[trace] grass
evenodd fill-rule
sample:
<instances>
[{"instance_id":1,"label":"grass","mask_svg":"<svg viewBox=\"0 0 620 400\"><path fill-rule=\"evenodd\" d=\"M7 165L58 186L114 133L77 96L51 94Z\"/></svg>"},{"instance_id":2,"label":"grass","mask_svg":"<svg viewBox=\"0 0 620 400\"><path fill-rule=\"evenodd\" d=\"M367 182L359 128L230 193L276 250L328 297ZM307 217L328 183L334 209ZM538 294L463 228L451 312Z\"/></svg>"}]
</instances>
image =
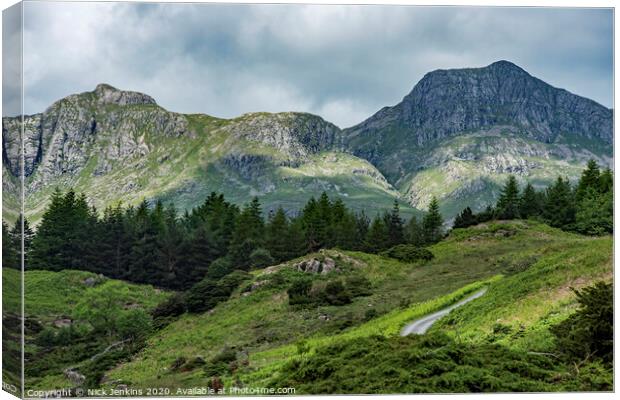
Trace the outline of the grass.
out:
<instances>
[{"instance_id":1,"label":"grass","mask_svg":"<svg viewBox=\"0 0 620 400\"><path fill-rule=\"evenodd\" d=\"M58 271L26 271L24 278L26 329L26 389L48 389L73 387L63 374L64 369L88 358L108 345L105 339L91 335L86 337L73 340L71 346L54 348L41 348L35 340L39 332L46 327L53 327L57 318L71 318L79 324L83 323L75 312L76 306L94 291L102 291L109 294L116 300L132 307L136 305L149 311L171 294L147 285L138 285L101 277L89 272L69 270ZM13 317L21 314L21 272L3 267L3 333L7 341L3 342L5 347L3 376L13 383L17 381L10 371L19 371L22 364L13 362L22 358L17 346L12 346L21 335L21 327L18 320ZM95 284L91 286L84 283L89 278L95 280ZM10 341L9 337L14 338L15 342ZM14 318L16 322L9 324Z\"/></svg>"},{"instance_id":2,"label":"grass","mask_svg":"<svg viewBox=\"0 0 620 400\"><path fill-rule=\"evenodd\" d=\"M247 366L224 378L227 383L239 380L248 385L263 385L287 363L299 357L300 347L310 354L338 342L376 335L395 336L405 323L443 307L484 285L488 285L491 294L496 293L498 285L510 286L502 282L519 276L511 272L515 263L535 258L539 263L548 262L559 254L595 246L597 251L611 255L610 240L606 238L593 239L560 231L533 221L499 222L454 231L446 240L430 248L435 255L433 260L424 264L408 264L374 255L354 252L326 251L331 257L356 260L356 265L347 265L340 276L361 274L372 282L371 296L357 298L349 305L302 308L288 306L286 287L299 273L285 266L277 273L265 275L258 271L253 274L255 281L268 280L272 282L248 295L234 294L232 299L217 306L212 312L199 315L185 315L151 338L143 351L131 362L122 364L108 373L109 378L144 387L157 383L173 386L203 383L206 377L200 369L184 372L171 372L168 367L179 357L191 358L200 356L207 360L213 357L225 347L231 347L247 360ZM504 318L514 318L519 309L505 309ZM610 269L595 258L592 262L599 270ZM371 308L377 316L368 320L365 313ZM589 277L593 270L585 269L582 275ZM314 277L320 282L334 277ZM573 270L577 276L580 271L576 263ZM489 326L498 316L489 316ZM478 304L487 295L469 304ZM550 280L548 285L557 285L557 281ZM329 319L318 319L322 314ZM515 293L518 299L524 293ZM501 273L505 278L497 278Z\"/></svg>"},{"instance_id":3,"label":"grass","mask_svg":"<svg viewBox=\"0 0 620 400\"><path fill-rule=\"evenodd\" d=\"M84 271L66 270L56 272L40 270L33 271L26 271L24 281L25 312L27 316L35 316L46 319L65 315L71 316L74 307L92 288L83 283L89 278L97 279L101 288L112 293L120 299L128 303L139 303L149 310L168 297L168 293L154 288L149 285L138 285L105 278L98 278L96 274ZM20 283L20 271L3 267L3 288L4 308L13 312L20 312L20 298L14 294L19 293Z\"/></svg>"}]
</instances>

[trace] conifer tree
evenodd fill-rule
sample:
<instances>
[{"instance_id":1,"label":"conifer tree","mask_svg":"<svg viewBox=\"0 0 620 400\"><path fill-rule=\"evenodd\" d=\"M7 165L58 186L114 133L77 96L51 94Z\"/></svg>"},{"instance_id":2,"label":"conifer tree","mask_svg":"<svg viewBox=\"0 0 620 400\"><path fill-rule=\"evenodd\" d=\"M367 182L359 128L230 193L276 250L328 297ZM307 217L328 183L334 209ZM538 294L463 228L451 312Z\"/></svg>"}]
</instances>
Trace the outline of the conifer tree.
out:
<instances>
[{"instance_id":1,"label":"conifer tree","mask_svg":"<svg viewBox=\"0 0 620 400\"><path fill-rule=\"evenodd\" d=\"M512 219L519 218L519 210L520 202L518 185L516 179L513 175L510 175L504 187L503 188L496 206L497 217L501 219Z\"/></svg>"},{"instance_id":2,"label":"conifer tree","mask_svg":"<svg viewBox=\"0 0 620 400\"><path fill-rule=\"evenodd\" d=\"M262 217L262 212L260 203L256 197L245 207L237 219L231 241L230 250L231 260L234 268L248 268L251 263L249 259L249 255L258 248L263 246L264 240L264 221Z\"/></svg>"},{"instance_id":3,"label":"conifer tree","mask_svg":"<svg viewBox=\"0 0 620 400\"><path fill-rule=\"evenodd\" d=\"M407 224L405 229L406 241L410 244L417 246L422 246L424 243L424 236L421 224L420 224L415 216L412 216L409 220Z\"/></svg>"},{"instance_id":4,"label":"conifer tree","mask_svg":"<svg viewBox=\"0 0 620 400\"><path fill-rule=\"evenodd\" d=\"M456 216L453 224L453 228L463 228L471 226L476 224L477 222L476 216L475 216L470 207L466 207L461 213Z\"/></svg>"},{"instance_id":5,"label":"conifer tree","mask_svg":"<svg viewBox=\"0 0 620 400\"><path fill-rule=\"evenodd\" d=\"M559 176L554 184L547 188L545 204L543 211L543 216L546 222L551 226L565 229L569 229L571 225L575 222L575 206L573 193L568 179L564 179Z\"/></svg>"},{"instance_id":6,"label":"conifer tree","mask_svg":"<svg viewBox=\"0 0 620 400\"><path fill-rule=\"evenodd\" d=\"M365 241L365 250L371 253L377 253L384 250L388 248L389 244L389 240L388 231L383 219L377 216L372 222L367 233Z\"/></svg>"},{"instance_id":7,"label":"conifer tree","mask_svg":"<svg viewBox=\"0 0 620 400\"><path fill-rule=\"evenodd\" d=\"M21 269L21 262L20 262L18 249L15 248L15 243L14 239L11 234L7 225L3 219L2 224L2 266L4 267L16 269Z\"/></svg>"},{"instance_id":8,"label":"conifer tree","mask_svg":"<svg viewBox=\"0 0 620 400\"><path fill-rule=\"evenodd\" d=\"M576 188L575 193L575 198L578 202L586 195L589 190L600 191L600 169L598 165L594 159L590 159L587 164L586 169L582 173Z\"/></svg>"},{"instance_id":9,"label":"conifer tree","mask_svg":"<svg viewBox=\"0 0 620 400\"><path fill-rule=\"evenodd\" d=\"M613 175L611 169L607 168L601 173L599 180L599 191L602 193L606 193L613 190Z\"/></svg>"},{"instance_id":10,"label":"conifer tree","mask_svg":"<svg viewBox=\"0 0 620 400\"><path fill-rule=\"evenodd\" d=\"M542 211L542 199L539 193L537 193L533 186L529 182L524 189L519 201L519 214L521 218L525 219L536 216L540 215Z\"/></svg>"},{"instance_id":11,"label":"conifer tree","mask_svg":"<svg viewBox=\"0 0 620 400\"><path fill-rule=\"evenodd\" d=\"M266 241L265 245L271 256L275 261L279 263L289 259L291 251L289 247L291 242L289 222L283 207L279 207L275 213L271 213L266 228Z\"/></svg>"},{"instance_id":12,"label":"conifer tree","mask_svg":"<svg viewBox=\"0 0 620 400\"><path fill-rule=\"evenodd\" d=\"M393 207L386 221L387 228L388 232L388 243L389 247L391 247L404 243L404 223L400 215L399 205L397 201L398 200L394 200Z\"/></svg>"},{"instance_id":13,"label":"conifer tree","mask_svg":"<svg viewBox=\"0 0 620 400\"><path fill-rule=\"evenodd\" d=\"M424 217L422 225L423 236L425 244L430 244L435 243L439 241L443 235L443 219L439 210L439 206L437 198L433 197L429 206L428 213Z\"/></svg>"}]
</instances>

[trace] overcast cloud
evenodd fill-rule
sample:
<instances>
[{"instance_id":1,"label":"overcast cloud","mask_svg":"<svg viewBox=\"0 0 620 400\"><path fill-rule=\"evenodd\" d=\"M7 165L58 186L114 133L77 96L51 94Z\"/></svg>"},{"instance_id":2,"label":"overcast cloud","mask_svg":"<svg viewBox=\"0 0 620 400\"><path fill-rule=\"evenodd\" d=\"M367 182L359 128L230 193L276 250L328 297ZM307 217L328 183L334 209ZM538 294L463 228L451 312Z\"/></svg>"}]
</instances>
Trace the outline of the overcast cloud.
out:
<instances>
[{"instance_id":1,"label":"overcast cloud","mask_svg":"<svg viewBox=\"0 0 620 400\"><path fill-rule=\"evenodd\" d=\"M550 84L593 99L608 107L613 107L612 11L598 9L486 8L370 6L235 5L104 3L52 3L34 2L25 4L24 61L25 113L41 112L54 101L71 93L92 90L98 83L105 82L119 88L146 92L169 110L187 113L204 113L221 117L233 117L251 111L303 111L318 114L342 127L350 126L363 120L384 106L398 103L424 74L434 69L484 66L501 59L509 60Z\"/></svg>"}]
</instances>

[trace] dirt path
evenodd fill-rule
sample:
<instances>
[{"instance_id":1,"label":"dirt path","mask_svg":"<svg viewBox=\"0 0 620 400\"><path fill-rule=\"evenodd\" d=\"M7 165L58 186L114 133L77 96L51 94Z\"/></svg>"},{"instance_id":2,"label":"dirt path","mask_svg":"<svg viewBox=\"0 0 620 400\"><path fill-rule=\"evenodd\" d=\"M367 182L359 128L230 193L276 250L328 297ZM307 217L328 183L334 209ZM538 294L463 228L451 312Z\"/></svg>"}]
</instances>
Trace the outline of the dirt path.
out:
<instances>
[{"instance_id":1,"label":"dirt path","mask_svg":"<svg viewBox=\"0 0 620 400\"><path fill-rule=\"evenodd\" d=\"M455 309L475 299L480 297L486 293L487 288L483 288L460 301L452 305L434 313L428 315L418 320L416 320L406 325L401 332L401 336L406 336L412 334L423 334L439 319L443 317Z\"/></svg>"}]
</instances>

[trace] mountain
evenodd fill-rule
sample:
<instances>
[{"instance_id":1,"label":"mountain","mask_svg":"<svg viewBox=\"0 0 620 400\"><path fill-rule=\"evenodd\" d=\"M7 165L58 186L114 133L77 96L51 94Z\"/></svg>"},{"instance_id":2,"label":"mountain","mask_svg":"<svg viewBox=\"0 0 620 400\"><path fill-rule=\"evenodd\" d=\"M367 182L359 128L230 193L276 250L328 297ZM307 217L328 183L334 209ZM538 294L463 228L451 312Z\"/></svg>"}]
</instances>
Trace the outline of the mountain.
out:
<instances>
[{"instance_id":1,"label":"mountain","mask_svg":"<svg viewBox=\"0 0 620 400\"><path fill-rule=\"evenodd\" d=\"M26 212L31 219L38 221L53 189L73 187L88 194L99 209L119 201L135 205L143 199L171 201L181 210L200 204L211 191L220 191L235 202L241 204L248 202L252 196L259 196L268 209L281 205L292 212L324 190L339 196L355 209L364 208L371 202L381 208L388 208L400 195L374 166L365 160L336 150L341 131L334 125L315 115L300 113L254 113L228 120L195 114L188 115L170 112L157 105L151 97L140 93L119 90L101 83L94 91L72 95L58 101L42 113L24 117L24 160ZM20 118L3 118L3 156L4 190L9 200L5 206L6 215L16 215L16 191L19 172L19 144ZM404 204L405 211L413 212Z\"/></svg>"},{"instance_id":2,"label":"mountain","mask_svg":"<svg viewBox=\"0 0 620 400\"><path fill-rule=\"evenodd\" d=\"M467 205L478 211L495 200L508 173L541 187L562 175L576 180L588 159L594 158L603 166L612 166L613 111L595 102L548 85L510 62L500 61L486 67L434 71L425 75L399 104L384 108L358 125L343 130L315 115L303 113L249 113L233 119L221 119L202 114L182 114L166 111L146 94L120 90L105 84L98 85L94 91L71 95L58 101L42 113L24 117L24 159L26 211L32 220L39 219L52 191L58 186L86 192L98 208L120 201L135 204L143 199L172 201L182 210L200 203L210 191L219 191L240 205L257 195L268 210L280 205L293 212L323 190L340 197L353 209L380 210L390 208L394 199L402 200L405 214L426 208L432 196L437 196L448 219ZM3 182L5 215L15 218L17 205L20 118L3 118Z\"/></svg>"},{"instance_id":3,"label":"mountain","mask_svg":"<svg viewBox=\"0 0 620 400\"><path fill-rule=\"evenodd\" d=\"M342 132L346 150L373 163L406 197L413 206L424 208L434 194L442 200L444 209L452 213L468 204L479 210L497 196L498 187L508 174L515 174L522 181L529 180L541 187L560 174L575 178L586 160L593 157L602 164L612 166L613 115L611 110L593 101L554 87L532 76L516 65L507 61L498 61L486 67L434 71L427 74L400 103L392 107L385 107L363 122Z\"/></svg>"}]
</instances>

